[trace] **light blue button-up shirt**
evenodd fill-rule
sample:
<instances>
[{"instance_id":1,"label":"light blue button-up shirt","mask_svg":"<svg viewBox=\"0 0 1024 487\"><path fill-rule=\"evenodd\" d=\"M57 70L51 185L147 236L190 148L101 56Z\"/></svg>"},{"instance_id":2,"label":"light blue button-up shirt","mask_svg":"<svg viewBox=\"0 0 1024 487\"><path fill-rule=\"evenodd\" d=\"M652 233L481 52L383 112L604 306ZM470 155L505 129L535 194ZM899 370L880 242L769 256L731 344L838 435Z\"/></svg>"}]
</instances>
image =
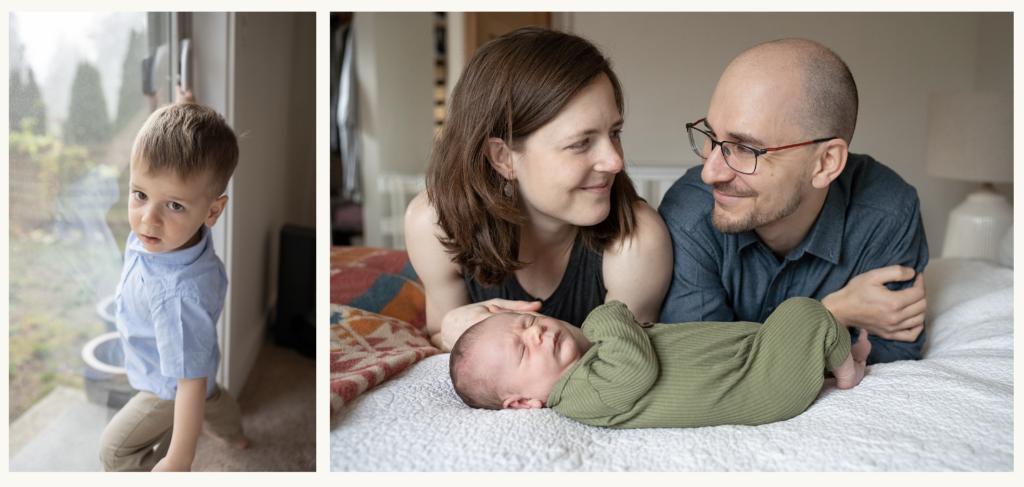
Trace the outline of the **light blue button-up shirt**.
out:
<instances>
[{"instance_id":1,"label":"light blue button-up shirt","mask_svg":"<svg viewBox=\"0 0 1024 487\"><path fill-rule=\"evenodd\" d=\"M116 323L123 345L128 379L134 389L152 392L164 400L175 400L178 379L207 377L207 397L213 391L220 355L215 325L222 311L228 282L223 264L215 253L209 230L204 225L200 242L192 247L177 251L154 253L147 251L133 233L129 234L121 279L116 290Z\"/></svg>"}]
</instances>

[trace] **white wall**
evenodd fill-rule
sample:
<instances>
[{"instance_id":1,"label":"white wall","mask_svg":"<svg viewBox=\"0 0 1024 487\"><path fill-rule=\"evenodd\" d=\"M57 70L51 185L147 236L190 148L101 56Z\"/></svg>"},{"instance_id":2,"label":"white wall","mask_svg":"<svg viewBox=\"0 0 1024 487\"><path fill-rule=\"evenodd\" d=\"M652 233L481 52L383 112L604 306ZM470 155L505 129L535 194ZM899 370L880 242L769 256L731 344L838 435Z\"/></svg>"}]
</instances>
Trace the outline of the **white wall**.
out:
<instances>
[{"instance_id":1,"label":"white wall","mask_svg":"<svg viewBox=\"0 0 1024 487\"><path fill-rule=\"evenodd\" d=\"M755 44L784 37L804 37L820 42L837 52L847 62L857 82L861 101L858 125L850 150L868 154L892 168L917 189L922 203L922 214L932 256L940 256L948 212L979 185L936 178L925 174L928 96L931 91L989 89L1012 91L1012 14L930 13L575 13L569 15L571 30L596 42L612 60L626 92L627 110L624 143L627 161L639 164L693 164L699 162L685 144L685 123L704 117L718 77L735 56ZM1012 185L1001 188L1012 197Z\"/></svg>"},{"instance_id":2,"label":"white wall","mask_svg":"<svg viewBox=\"0 0 1024 487\"><path fill-rule=\"evenodd\" d=\"M315 180L315 14L309 13L194 13L193 18L197 99L226 115L239 137L240 160L228 189L230 209L224 222L223 238L217 250L226 263L230 282L225 309L225 323L221 338L224 351L221 380L234 397L239 394L259 353L265 335L268 312L276 300L277 272L280 228L287 223L314 226L315 218L314 184Z\"/></svg>"},{"instance_id":3,"label":"white wall","mask_svg":"<svg viewBox=\"0 0 1024 487\"><path fill-rule=\"evenodd\" d=\"M316 78L316 13L304 13L295 15L295 32L290 64L291 86L289 97L288 141L291 164L288 173L288 197L286 203L286 222L315 228L316 206L316 131L317 120L315 115L317 83Z\"/></svg>"},{"instance_id":4,"label":"white wall","mask_svg":"<svg viewBox=\"0 0 1024 487\"><path fill-rule=\"evenodd\" d=\"M359 110L362 150L363 215L365 244L369 246L389 246L391 242L384 242L378 227L384 204L376 190L378 174L388 171L404 174L424 174L433 139L434 27L433 13L429 12L403 13L356 12L353 17L355 44L355 61L358 84Z\"/></svg>"},{"instance_id":5,"label":"white wall","mask_svg":"<svg viewBox=\"0 0 1024 487\"><path fill-rule=\"evenodd\" d=\"M287 223L315 225L315 205L307 192L314 188L310 177L315 177L315 90L310 89L315 73L315 13L236 13L235 18L234 124L235 132L248 134L240 143L240 161L234 177L234 217L232 243L232 308L230 374L240 391L261 347L269 310L276 300L280 230Z\"/></svg>"}]
</instances>

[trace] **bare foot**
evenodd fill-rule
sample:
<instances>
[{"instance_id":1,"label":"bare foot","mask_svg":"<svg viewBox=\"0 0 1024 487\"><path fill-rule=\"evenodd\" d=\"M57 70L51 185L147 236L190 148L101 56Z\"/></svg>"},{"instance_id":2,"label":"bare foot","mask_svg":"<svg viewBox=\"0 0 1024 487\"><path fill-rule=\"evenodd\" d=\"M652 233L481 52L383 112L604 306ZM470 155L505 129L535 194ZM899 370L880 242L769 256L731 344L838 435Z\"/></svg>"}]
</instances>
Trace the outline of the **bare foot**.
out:
<instances>
[{"instance_id":1,"label":"bare foot","mask_svg":"<svg viewBox=\"0 0 1024 487\"><path fill-rule=\"evenodd\" d=\"M249 442L247 438L243 436L233 442L229 443L217 436L211 433L204 428L202 428L202 433L215 440L222 444L227 445L236 449L240 450L245 449L249 446Z\"/></svg>"},{"instance_id":2,"label":"bare foot","mask_svg":"<svg viewBox=\"0 0 1024 487\"><path fill-rule=\"evenodd\" d=\"M866 359L871 349L871 345L868 339L866 331L862 329L859 334L857 343L852 346L850 354L841 366L831 372L836 378L837 387L844 390L853 388L860 383L865 373Z\"/></svg>"}]
</instances>

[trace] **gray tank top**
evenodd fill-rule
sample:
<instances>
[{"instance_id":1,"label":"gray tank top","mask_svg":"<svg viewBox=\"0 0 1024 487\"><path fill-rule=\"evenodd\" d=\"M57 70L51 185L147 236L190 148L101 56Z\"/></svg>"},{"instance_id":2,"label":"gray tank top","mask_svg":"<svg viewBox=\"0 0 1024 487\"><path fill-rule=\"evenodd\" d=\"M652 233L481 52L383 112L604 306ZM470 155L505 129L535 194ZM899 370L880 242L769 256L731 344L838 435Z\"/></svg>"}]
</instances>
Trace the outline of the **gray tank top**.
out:
<instances>
[{"instance_id":1,"label":"gray tank top","mask_svg":"<svg viewBox=\"0 0 1024 487\"><path fill-rule=\"evenodd\" d=\"M602 268L603 254L589 249L583 244L581 234L577 234L564 275L553 294L543 301L539 313L564 321L579 327L593 309L604 303L607 291L604 285ZM473 303L495 298L511 300L532 301L538 300L524 291L513 275L500 286L483 286L472 276L462 273Z\"/></svg>"}]
</instances>

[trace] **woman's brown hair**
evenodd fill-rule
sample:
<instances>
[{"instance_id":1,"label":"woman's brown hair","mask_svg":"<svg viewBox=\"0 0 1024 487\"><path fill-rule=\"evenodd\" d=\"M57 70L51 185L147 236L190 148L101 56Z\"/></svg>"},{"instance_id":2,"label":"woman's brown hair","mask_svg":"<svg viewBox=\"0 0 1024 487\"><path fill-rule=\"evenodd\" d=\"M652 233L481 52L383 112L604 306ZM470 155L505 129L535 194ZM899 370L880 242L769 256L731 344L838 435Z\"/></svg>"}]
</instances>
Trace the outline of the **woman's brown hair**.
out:
<instances>
[{"instance_id":1,"label":"woman's brown hair","mask_svg":"<svg viewBox=\"0 0 1024 487\"><path fill-rule=\"evenodd\" d=\"M514 272L529 265L518 260L521 227L529 220L520 209L518 190L506 197L504 190L506 180L490 165L485 156L485 143L489 137L500 137L512 151L521 151L528 137L557 115L577 94L604 74L611 82L618 111L622 116L624 104L621 86L608 60L591 42L574 35L536 27L526 27L501 36L481 46L466 66L452 94L444 128L435 142L426 173L427 195L438 217L438 224L446 236L440 240L456 264L483 285L500 285ZM591 227L580 227L584 244L595 251L632 234L634 227L633 206L639 199L631 180L624 170L616 174L611 190L611 211L605 220Z\"/></svg>"}]
</instances>

